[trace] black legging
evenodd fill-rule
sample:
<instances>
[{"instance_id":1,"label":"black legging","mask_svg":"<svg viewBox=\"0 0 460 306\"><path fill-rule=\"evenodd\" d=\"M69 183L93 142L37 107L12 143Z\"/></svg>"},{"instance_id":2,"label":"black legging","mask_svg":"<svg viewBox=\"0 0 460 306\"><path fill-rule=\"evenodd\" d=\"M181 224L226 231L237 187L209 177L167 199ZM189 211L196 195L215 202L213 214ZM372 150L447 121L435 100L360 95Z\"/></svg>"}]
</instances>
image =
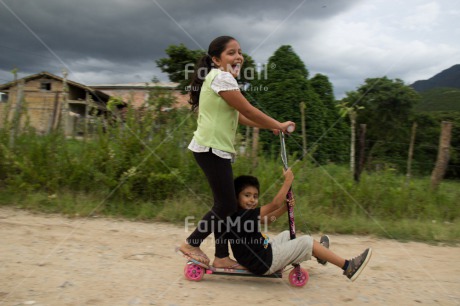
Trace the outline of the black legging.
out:
<instances>
[{"instance_id":1,"label":"black legging","mask_svg":"<svg viewBox=\"0 0 460 306\"><path fill-rule=\"evenodd\" d=\"M232 215L237 209L237 204L233 179L233 173L230 159L224 159L217 156L211 152L197 153L193 152L194 156L197 162L205 174L212 191L214 199L214 204L211 210L205 214L192 234L187 238L187 242L192 246L199 247L203 240L212 232L214 232L215 240L215 257L222 258L229 256L227 238L225 238L227 216Z\"/></svg>"}]
</instances>

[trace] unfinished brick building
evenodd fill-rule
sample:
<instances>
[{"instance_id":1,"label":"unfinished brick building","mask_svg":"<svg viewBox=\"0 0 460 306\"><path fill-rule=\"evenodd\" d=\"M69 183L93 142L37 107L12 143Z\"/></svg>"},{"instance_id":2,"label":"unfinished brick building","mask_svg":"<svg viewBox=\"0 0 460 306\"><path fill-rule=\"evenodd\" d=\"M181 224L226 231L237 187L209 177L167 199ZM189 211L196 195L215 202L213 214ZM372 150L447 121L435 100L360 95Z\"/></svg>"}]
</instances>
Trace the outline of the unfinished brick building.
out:
<instances>
[{"instance_id":1,"label":"unfinished brick building","mask_svg":"<svg viewBox=\"0 0 460 306\"><path fill-rule=\"evenodd\" d=\"M42 72L14 81L0 85L0 128L5 126L6 122L13 122L15 118L19 118L19 126L23 126L27 120L30 126L34 128L38 133L45 134L62 126L66 135L78 135L87 132L88 125L93 120L99 116L105 116L107 112L106 106L110 96L103 92L84 85L55 75L48 72Z\"/></svg>"}]
</instances>

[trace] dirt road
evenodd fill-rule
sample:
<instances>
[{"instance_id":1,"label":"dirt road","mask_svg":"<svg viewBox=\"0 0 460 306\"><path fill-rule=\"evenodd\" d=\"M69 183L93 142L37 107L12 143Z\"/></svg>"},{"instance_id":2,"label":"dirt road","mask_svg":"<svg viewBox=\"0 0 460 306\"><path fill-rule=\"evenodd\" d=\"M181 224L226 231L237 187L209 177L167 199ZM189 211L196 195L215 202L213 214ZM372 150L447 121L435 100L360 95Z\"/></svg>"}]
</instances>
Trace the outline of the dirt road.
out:
<instances>
[{"instance_id":1,"label":"dirt road","mask_svg":"<svg viewBox=\"0 0 460 306\"><path fill-rule=\"evenodd\" d=\"M369 264L358 279L352 283L342 276L340 270L332 265L319 266L314 259L301 265L309 271L310 279L305 288L292 288L286 279L270 279L208 275L200 282L192 282L185 280L183 275L184 259L174 253L174 248L187 234L183 227L162 223L145 223L103 218L69 219L61 216L37 214L10 208L0 208L0 305L213 305L444 305L460 305L460 247L434 246L422 243L406 243L364 236L331 235L331 249L344 257L353 257L369 245L375 250ZM204 250L211 256L213 247L211 239L204 244ZM313 235L317 240L320 235Z\"/></svg>"}]
</instances>

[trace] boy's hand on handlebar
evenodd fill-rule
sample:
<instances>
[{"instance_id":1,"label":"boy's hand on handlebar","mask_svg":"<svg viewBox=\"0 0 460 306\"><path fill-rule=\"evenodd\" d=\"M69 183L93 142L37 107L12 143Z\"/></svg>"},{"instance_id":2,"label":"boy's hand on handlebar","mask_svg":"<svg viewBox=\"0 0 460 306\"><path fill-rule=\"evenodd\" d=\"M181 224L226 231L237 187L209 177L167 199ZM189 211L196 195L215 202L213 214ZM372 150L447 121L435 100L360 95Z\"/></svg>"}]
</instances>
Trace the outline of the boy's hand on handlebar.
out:
<instances>
[{"instance_id":1,"label":"boy's hand on handlebar","mask_svg":"<svg viewBox=\"0 0 460 306\"><path fill-rule=\"evenodd\" d=\"M287 203L290 207L294 207L295 205L295 199L293 196L292 199L288 199L287 202Z\"/></svg>"},{"instance_id":2,"label":"boy's hand on handlebar","mask_svg":"<svg viewBox=\"0 0 460 306\"><path fill-rule=\"evenodd\" d=\"M285 182L288 182L289 184L293 184L292 183L294 179L294 175L291 169L292 168L289 168L286 170L283 169L283 174L285 178Z\"/></svg>"}]
</instances>

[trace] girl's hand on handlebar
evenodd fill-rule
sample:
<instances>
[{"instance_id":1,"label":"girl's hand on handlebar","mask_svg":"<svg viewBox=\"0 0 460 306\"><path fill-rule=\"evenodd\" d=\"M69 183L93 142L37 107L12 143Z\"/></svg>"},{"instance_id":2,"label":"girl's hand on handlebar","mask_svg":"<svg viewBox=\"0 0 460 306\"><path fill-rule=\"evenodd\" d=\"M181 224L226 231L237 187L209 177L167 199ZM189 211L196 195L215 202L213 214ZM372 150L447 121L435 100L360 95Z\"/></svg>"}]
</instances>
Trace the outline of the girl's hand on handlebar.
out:
<instances>
[{"instance_id":1,"label":"girl's hand on handlebar","mask_svg":"<svg viewBox=\"0 0 460 306\"><path fill-rule=\"evenodd\" d=\"M291 133L295 131L295 123L291 121L282 122L280 127L282 132L287 133L287 134Z\"/></svg>"},{"instance_id":2,"label":"girl's hand on handlebar","mask_svg":"<svg viewBox=\"0 0 460 306\"><path fill-rule=\"evenodd\" d=\"M280 128L278 129L272 129L273 134L278 136L280 131L286 134L289 134L295 131L295 123L291 121L287 121L280 124Z\"/></svg>"},{"instance_id":3,"label":"girl's hand on handlebar","mask_svg":"<svg viewBox=\"0 0 460 306\"><path fill-rule=\"evenodd\" d=\"M291 207L294 207L295 205L295 198L294 197L291 199L287 200L287 204Z\"/></svg>"}]
</instances>

